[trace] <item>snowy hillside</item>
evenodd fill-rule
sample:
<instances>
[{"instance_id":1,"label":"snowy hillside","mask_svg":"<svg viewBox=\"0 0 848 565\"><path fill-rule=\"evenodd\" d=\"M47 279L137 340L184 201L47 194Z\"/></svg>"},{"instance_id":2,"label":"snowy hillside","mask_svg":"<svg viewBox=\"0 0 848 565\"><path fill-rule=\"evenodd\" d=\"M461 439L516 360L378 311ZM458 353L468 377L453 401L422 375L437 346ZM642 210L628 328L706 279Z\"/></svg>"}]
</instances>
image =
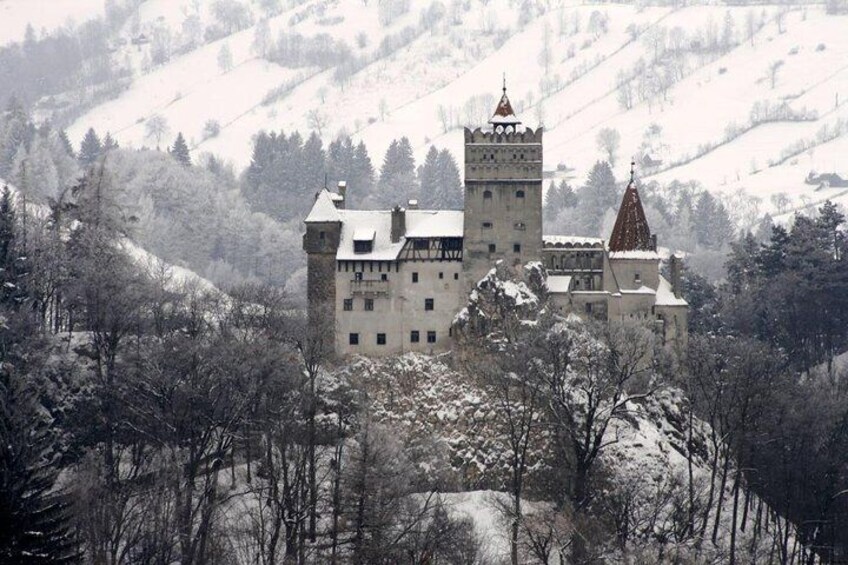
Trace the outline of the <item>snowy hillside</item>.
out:
<instances>
[{"instance_id":1,"label":"snowy hillside","mask_svg":"<svg viewBox=\"0 0 848 565\"><path fill-rule=\"evenodd\" d=\"M761 210L776 214L831 198L848 202L845 188L822 188L803 182L810 172L848 175L842 156L848 148L848 64L847 16L826 14L824 6L735 6L644 7L624 4L578 5L568 1L537 3L505 0L433 3L428 0L383 3L316 0L286 2L270 16L263 6L275 3L245 2L244 28L209 41L190 37L217 24L213 0L145 0L124 27L114 57L134 68L132 87L77 119L68 132L76 143L89 127L112 133L123 146L154 146L163 142L147 135L146 121L156 114L166 118L170 138L181 130L195 152L209 151L230 160L240 169L249 163L252 137L260 130L320 130L325 140L342 131L364 141L377 162L392 139L407 135L420 162L431 143L462 155L462 125L483 126L491 111L504 73L513 103L527 125L545 124L545 167L582 183L590 166L604 155L595 141L601 128L614 128L620 135L616 172L623 177L630 156L647 154L658 163L641 171L643 177L661 182L699 180L710 190L733 194L741 189L761 199ZM311 47L302 47L298 64L267 56L281 33L314 40L324 55L310 58ZM56 13L40 10L23 15L20 1L5 0L0 9L14 10L16 21L31 19L36 29L55 24ZM171 52L163 63L155 63L150 42L134 45L134 38L166 35ZM12 22L0 29L2 41L21 37ZM103 10L95 3L75 9L76 18ZM210 120L221 126L218 136L208 133ZM623 90L630 92L628 104L621 101ZM387 16L386 5L399 6Z\"/></svg>"}]
</instances>

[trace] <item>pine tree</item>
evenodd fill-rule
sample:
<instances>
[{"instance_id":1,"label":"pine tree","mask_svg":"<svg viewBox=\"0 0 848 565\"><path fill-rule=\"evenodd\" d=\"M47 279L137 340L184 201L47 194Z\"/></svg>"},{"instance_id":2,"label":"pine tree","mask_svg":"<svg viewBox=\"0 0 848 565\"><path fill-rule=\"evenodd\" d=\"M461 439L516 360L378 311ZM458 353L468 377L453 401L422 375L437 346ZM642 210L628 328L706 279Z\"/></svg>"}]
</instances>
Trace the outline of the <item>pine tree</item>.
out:
<instances>
[{"instance_id":1,"label":"pine tree","mask_svg":"<svg viewBox=\"0 0 848 565\"><path fill-rule=\"evenodd\" d=\"M463 202L463 198L462 187L458 165L452 154L447 149L443 149L438 153L437 166L437 190L435 208L440 209L449 209L458 210L462 208Z\"/></svg>"},{"instance_id":2,"label":"pine tree","mask_svg":"<svg viewBox=\"0 0 848 565\"><path fill-rule=\"evenodd\" d=\"M601 224L606 212L610 210L616 211L619 202L620 196L611 167L606 161L598 161L591 169L585 186L581 190L579 198L579 204L582 218L585 223L583 228L584 234L599 235Z\"/></svg>"},{"instance_id":3,"label":"pine tree","mask_svg":"<svg viewBox=\"0 0 848 565\"><path fill-rule=\"evenodd\" d=\"M65 152L69 157L76 159L76 155L69 139L66 131L62 128L57 134L60 146Z\"/></svg>"},{"instance_id":4,"label":"pine tree","mask_svg":"<svg viewBox=\"0 0 848 565\"><path fill-rule=\"evenodd\" d=\"M547 220L552 221L558 216L561 211L567 208L571 208L577 205L577 198L574 191L564 179L558 185L552 180L545 197L545 206L544 213Z\"/></svg>"},{"instance_id":5,"label":"pine tree","mask_svg":"<svg viewBox=\"0 0 848 565\"><path fill-rule=\"evenodd\" d=\"M181 132L179 132L170 151L170 153L179 163L185 167L191 167L192 165L188 147Z\"/></svg>"},{"instance_id":6,"label":"pine tree","mask_svg":"<svg viewBox=\"0 0 848 565\"><path fill-rule=\"evenodd\" d=\"M89 128L80 146L79 157L80 164L84 167L92 166L101 155L103 151L103 147L101 141L93 128Z\"/></svg>"},{"instance_id":7,"label":"pine tree","mask_svg":"<svg viewBox=\"0 0 848 565\"><path fill-rule=\"evenodd\" d=\"M408 138L404 137L399 140L393 140L386 153L380 175L379 190L374 199L374 204L383 207L388 207L396 205L405 205L408 200L418 198L418 190L414 159L411 145Z\"/></svg>"},{"instance_id":8,"label":"pine tree","mask_svg":"<svg viewBox=\"0 0 848 565\"><path fill-rule=\"evenodd\" d=\"M438 157L439 153L435 146L431 145L424 162L419 168L418 175L421 188L420 192L421 196L421 206L424 208L435 208L439 207L437 202L439 189L438 182Z\"/></svg>"},{"instance_id":9,"label":"pine tree","mask_svg":"<svg viewBox=\"0 0 848 565\"><path fill-rule=\"evenodd\" d=\"M14 356L10 359L5 352L10 343L21 337L14 333L18 328L4 329L0 331L0 368L0 444L3 448L0 452L0 562L12 564L57 564L78 562L79 554L70 525L69 505L55 489L57 475L53 433L29 384L32 380L14 370L27 362Z\"/></svg>"},{"instance_id":10,"label":"pine tree","mask_svg":"<svg viewBox=\"0 0 848 565\"><path fill-rule=\"evenodd\" d=\"M20 148L28 145L32 138L33 127L20 101L13 96L8 102L0 132L0 176L8 178L14 170L14 162Z\"/></svg>"},{"instance_id":11,"label":"pine tree","mask_svg":"<svg viewBox=\"0 0 848 565\"><path fill-rule=\"evenodd\" d=\"M103 153L109 153L107 152L120 148L118 143L111 135L108 131L103 141Z\"/></svg>"},{"instance_id":12,"label":"pine tree","mask_svg":"<svg viewBox=\"0 0 848 565\"><path fill-rule=\"evenodd\" d=\"M375 171L371 160L364 142L360 141L355 150L353 162L353 168L348 189L348 194L352 195L355 201L363 202L373 194Z\"/></svg>"}]
</instances>

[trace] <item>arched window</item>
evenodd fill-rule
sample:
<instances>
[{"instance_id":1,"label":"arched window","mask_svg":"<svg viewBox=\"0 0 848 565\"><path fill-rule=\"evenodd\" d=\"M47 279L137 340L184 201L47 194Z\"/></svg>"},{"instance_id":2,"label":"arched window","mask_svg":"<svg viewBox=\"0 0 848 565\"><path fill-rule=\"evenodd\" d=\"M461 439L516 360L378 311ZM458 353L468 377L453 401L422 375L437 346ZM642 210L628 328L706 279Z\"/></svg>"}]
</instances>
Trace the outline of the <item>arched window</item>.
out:
<instances>
[{"instance_id":1,"label":"arched window","mask_svg":"<svg viewBox=\"0 0 848 565\"><path fill-rule=\"evenodd\" d=\"M492 192L489 190L485 190L483 194L483 198L486 199L491 199L492 197Z\"/></svg>"},{"instance_id":2,"label":"arched window","mask_svg":"<svg viewBox=\"0 0 848 565\"><path fill-rule=\"evenodd\" d=\"M522 190L517 190L515 194L516 198L524 198L525 196L525 192Z\"/></svg>"}]
</instances>

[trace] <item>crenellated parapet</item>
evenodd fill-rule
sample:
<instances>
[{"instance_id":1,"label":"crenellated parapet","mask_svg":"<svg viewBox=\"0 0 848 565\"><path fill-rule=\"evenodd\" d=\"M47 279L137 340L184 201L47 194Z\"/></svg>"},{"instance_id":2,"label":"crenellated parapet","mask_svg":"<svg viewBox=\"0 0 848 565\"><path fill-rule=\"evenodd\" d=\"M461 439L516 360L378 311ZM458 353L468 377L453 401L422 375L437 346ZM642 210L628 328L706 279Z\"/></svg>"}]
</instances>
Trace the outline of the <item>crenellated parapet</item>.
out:
<instances>
[{"instance_id":1,"label":"crenellated parapet","mask_svg":"<svg viewBox=\"0 0 848 565\"><path fill-rule=\"evenodd\" d=\"M525 128L520 131L496 131L485 131L480 128L476 128L472 130L468 128L464 128L464 132L465 144L527 144L542 144L543 127L539 126L535 131L531 128Z\"/></svg>"}]
</instances>

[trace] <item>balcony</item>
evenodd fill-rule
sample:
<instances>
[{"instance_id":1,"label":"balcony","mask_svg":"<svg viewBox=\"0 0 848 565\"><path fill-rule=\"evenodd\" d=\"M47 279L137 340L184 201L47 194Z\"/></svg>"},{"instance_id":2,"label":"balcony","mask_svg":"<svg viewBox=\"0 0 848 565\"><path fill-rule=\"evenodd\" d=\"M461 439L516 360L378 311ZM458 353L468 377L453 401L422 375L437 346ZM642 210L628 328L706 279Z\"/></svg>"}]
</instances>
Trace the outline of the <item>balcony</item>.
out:
<instances>
[{"instance_id":1,"label":"balcony","mask_svg":"<svg viewBox=\"0 0 848 565\"><path fill-rule=\"evenodd\" d=\"M387 295L389 291L389 281L381 280L354 280L356 279L350 281L350 293L353 295Z\"/></svg>"}]
</instances>

